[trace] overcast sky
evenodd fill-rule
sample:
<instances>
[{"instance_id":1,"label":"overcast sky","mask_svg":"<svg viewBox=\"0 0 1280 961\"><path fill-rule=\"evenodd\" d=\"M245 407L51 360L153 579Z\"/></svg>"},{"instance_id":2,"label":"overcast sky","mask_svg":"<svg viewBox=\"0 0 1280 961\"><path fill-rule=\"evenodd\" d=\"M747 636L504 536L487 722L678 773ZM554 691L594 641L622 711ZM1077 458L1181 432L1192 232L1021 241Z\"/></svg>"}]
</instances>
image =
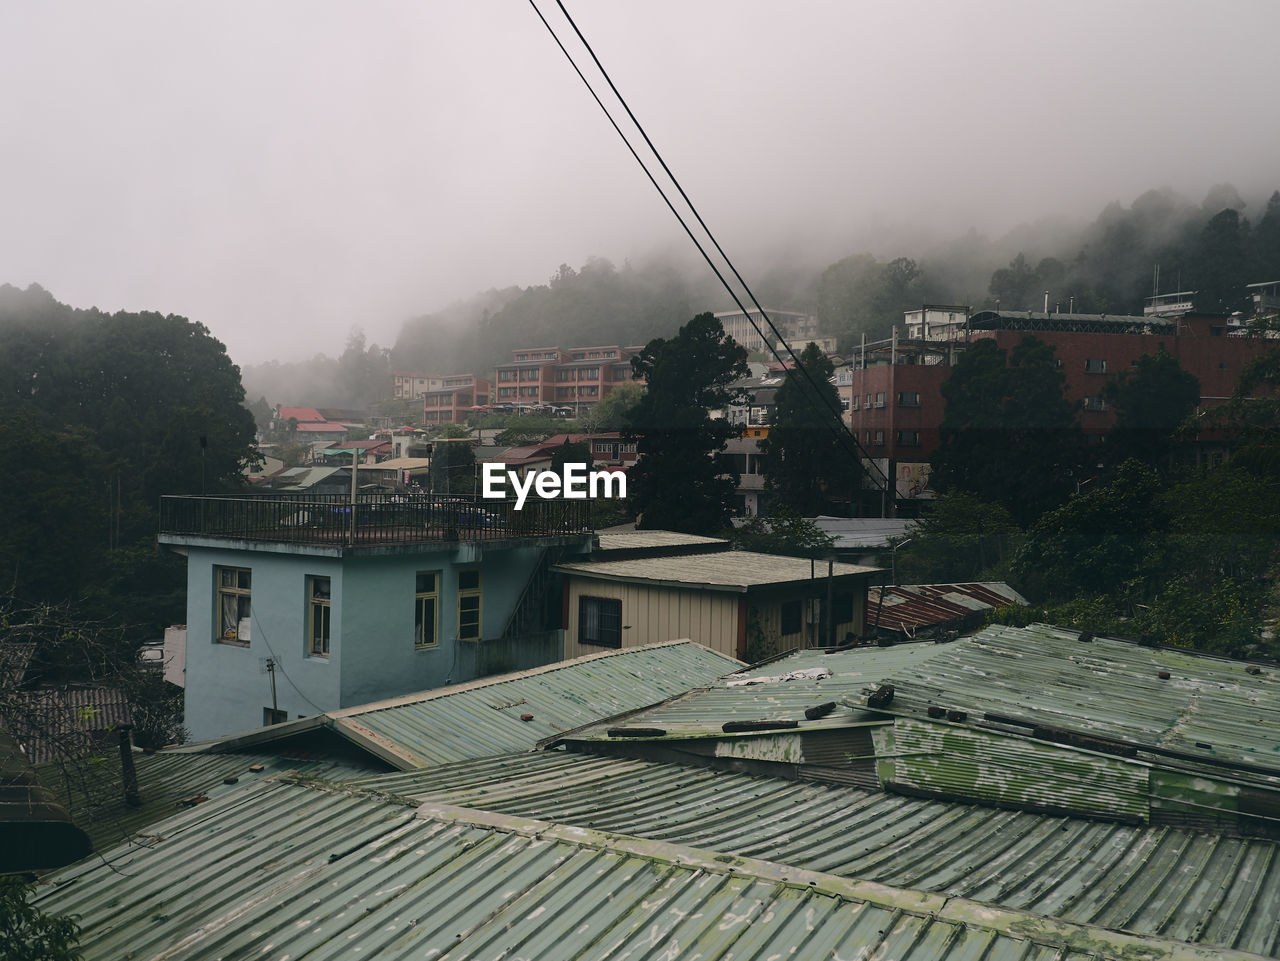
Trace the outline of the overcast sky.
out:
<instances>
[{"instance_id":1,"label":"overcast sky","mask_svg":"<svg viewBox=\"0 0 1280 961\"><path fill-rule=\"evenodd\" d=\"M206 323L239 363L337 353L353 324L389 345L403 320L489 287L543 283L561 261L576 266L593 254L620 262L688 242L524 0L78 3L45 1L0 5L0 282L42 285L73 306L175 312ZM1212 183L1233 182L1245 195L1280 188L1280 137L1274 43L1280 32L1280 2L1273 0L1036 3L965 0L908 3L795 0L566 0L566 5L727 250L749 270L765 270L763 250L802 246L832 260L858 249L896 257L893 238L914 224L957 235L972 226L991 234L1055 212L1092 219L1105 203L1166 184L1198 201ZM538 0L554 24L563 24L552 2Z\"/></svg>"}]
</instances>

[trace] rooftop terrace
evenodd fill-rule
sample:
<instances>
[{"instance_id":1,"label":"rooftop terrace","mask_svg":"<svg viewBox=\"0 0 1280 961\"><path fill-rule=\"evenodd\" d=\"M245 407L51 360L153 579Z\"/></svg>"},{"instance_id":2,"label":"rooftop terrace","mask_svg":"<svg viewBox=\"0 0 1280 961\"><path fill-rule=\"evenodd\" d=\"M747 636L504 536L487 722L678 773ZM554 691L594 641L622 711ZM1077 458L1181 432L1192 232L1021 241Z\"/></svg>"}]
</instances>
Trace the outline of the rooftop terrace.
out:
<instances>
[{"instance_id":1,"label":"rooftop terrace","mask_svg":"<svg viewBox=\"0 0 1280 961\"><path fill-rule=\"evenodd\" d=\"M543 500L530 497L517 512L514 500L485 499L472 495L359 494L353 504L349 495L273 494L237 496L162 496L159 535L162 543L179 544L205 538L296 544L321 547L392 547L585 535L591 532L586 500Z\"/></svg>"}]
</instances>

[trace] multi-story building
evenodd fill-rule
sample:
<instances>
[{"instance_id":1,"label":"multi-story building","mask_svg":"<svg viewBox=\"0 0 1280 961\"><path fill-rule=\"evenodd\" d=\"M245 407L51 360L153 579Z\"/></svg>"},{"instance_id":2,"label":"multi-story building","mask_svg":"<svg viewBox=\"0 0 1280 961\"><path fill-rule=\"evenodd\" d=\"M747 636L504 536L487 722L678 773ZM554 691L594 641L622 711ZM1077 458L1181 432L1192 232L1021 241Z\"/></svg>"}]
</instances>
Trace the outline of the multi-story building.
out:
<instances>
[{"instance_id":1,"label":"multi-story building","mask_svg":"<svg viewBox=\"0 0 1280 961\"><path fill-rule=\"evenodd\" d=\"M396 399L417 399L429 391L438 390L444 386L442 376L415 372L393 372L392 377L392 396Z\"/></svg>"},{"instance_id":2,"label":"multi-story building","mask_svg":"<svg viewBox=\"0 0 1280 961\"><path fill-rule=\"evenodd\" d=\"M509 502L457 497L361 495L353 506L350 496L305 494L235 498L163 497L159 543L187 556L186 727L199 740L475 678L493 644L512 662L524 659L525 646L537 646L544 664L563 657L562 636L544 629L550 563L592 548L585 502L531 499L516 513Z\"/></svg>"},{"instance_id":3,"label":"multi-story building","mask_svg":"<svg viewBox=\"0 0 1280 961\"><path fill-rule=\"evenodd\" d=\"M430 426L445 423L460 423L476 406L487 406L490 402L490 381L469 374L461 374L441 377L441 388L425 392L422 396L424 407L424 424Z\"/></svg>"},{"instance_id":4,"label":"multi-story building","mask_svg":"<svg viewBox=\"0 0 1280 961\"><path fill-rule=\"evenodd\" d=\"M1164 349L1200 381L1201 408L1214 407L1229 398L1244 367L1262 352L1275 349L1275 341L1252 335L1220 316L1140 317L985 310L967 317L962 324L930 325L931 332L947 329L950 337L891 339L867 344L855 352L846 393L849 426L875 465L874 475L892 478L896 500L920 500L934 496L928 486L929 460L940 441L940 429L945 411L941 387L967 345L979 339L993 339L1007 352L1030 334L1053 346L1057 363L1065 376L1067 397L1080 408L1079 420L1086 437L1098 442L1115 425L1115 413L1105 401L1103 389L1107 381L1136 365L1139 358ZM923 333L924 325L918 321L907 329ZM1209 457L1221 456L1221 450L1205 450Z\"/></svg>"},{"instance_id":5,"label":"multi-story building","mask_svg":"<svg viewBox=\"0 0 1280 961\"><path fill-rule=\"evenodd\" d=\"M749 351L768 352L768 346L777 339L766 323L761 311L753 309L745 312L740 310L719 312L714 315L721 323L726 333ZM816 316L796 311L766 309L765 313L778 333L789 343L803 345L818 337L818 324Z\"/></svg>"},{"instance_id":6,"label":"multi-story building","mask_svg":"<svg viewBox=\"0 0 1280 961\"><path fill-rule=\"evenodd\" d=\"M642 348L613 345L564 349L558 347L526 348L513 351L513 362L495 369L493 404L521 406L553 406L567 409L575 414L583 413L609 393L619 383L635 380L629 360Z\"/></svg>"}]
</instances>

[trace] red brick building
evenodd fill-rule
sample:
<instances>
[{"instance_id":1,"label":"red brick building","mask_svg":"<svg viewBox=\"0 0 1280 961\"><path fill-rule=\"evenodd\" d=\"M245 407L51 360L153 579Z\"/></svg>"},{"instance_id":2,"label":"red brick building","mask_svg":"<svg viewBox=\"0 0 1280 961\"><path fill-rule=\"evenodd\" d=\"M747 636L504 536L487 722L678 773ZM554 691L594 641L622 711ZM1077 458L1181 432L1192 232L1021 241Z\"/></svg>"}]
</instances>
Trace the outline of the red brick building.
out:
<instances>
[{"instance_id":1,"label":"red brick building","mask_svg":"<svg viewBox=\"0 0 1280 961\"><path fill-rule=\"evenodd\" d=\"M605 396L619 383L633 380L630 359L642 348L613 345L564 349L557 347L527 348L514 351L512 362L495 369L493 404L542 405L568 408L576 415L584 412Z\"/></svg>"},{"instance_id":2,"label":"red brick building","mask_svg":"<svg viewBox=\"0 0 1280 961\"><path fill-rule=\"evenodd\" d=\"M868 454L895 483L897 499L928 499L928 460L940 443L940 426L945 412L941 386L967 345L979 339L993 339L1007 353L1029 334L1050 345L1065 376L1067 396L1080 407L1079 421L1086 436L1100 440L1115 424L1115 415L1103 398L1103 385L1136 364L1138 358L1163 348L1200 381L1201 409L1214 407L1229 398L1244 367L1262 352L1280 348L1275 340L1252 336L1218 316L1186 316L1173 318L1041 313L1020 311L984 311L971 315L949 340L890 340L870 344L855 353L847 394L849 424ZM1207 456L1221 456L1221 449L1208 444Z\"/></svg>"},{"instance_id":3,"label":"red brick building","mask_svg":"<svg viewBox=\"0 0 1280 961\"><path fill-rule=\"evenodd\" d=\"M443 376L441 388L423 393L424 411L424 424L430 426L445 423L463 422L474 407L487 405L490 401L490 382L470 374Z\"/></svg>"}]
</instances>

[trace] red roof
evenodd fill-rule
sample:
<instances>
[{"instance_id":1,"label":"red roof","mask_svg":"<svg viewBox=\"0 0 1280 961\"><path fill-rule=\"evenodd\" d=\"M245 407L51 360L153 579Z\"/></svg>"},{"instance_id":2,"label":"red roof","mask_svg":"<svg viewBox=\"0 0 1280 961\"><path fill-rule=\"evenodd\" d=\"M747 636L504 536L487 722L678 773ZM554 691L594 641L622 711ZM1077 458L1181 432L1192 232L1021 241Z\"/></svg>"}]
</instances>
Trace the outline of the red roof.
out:
<instances>
[{"instance_id":1,"label":"red roof","mask_svg":"<svg viewBox=\"0 0 1280 961\"><path fill-rule=\"evenodd\" d=\"M282 421L287 421L292 418L297 420L300 424L310 422L325 422L326 418L316 409L312 407L283 407L279 408L278 418Z\"/></svg>"}]
</instances>

